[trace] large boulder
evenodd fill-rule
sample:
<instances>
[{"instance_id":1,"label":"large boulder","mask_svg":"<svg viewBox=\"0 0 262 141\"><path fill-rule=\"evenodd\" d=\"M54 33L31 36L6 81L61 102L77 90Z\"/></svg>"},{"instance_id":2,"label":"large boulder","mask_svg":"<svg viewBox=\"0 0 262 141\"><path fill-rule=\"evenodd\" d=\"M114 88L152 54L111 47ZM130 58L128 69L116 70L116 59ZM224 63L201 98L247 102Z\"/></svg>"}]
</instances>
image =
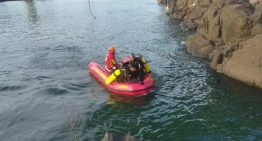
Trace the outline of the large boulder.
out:
<instances>
[{"instance_id":1,"label":"large boulder","mask_svg":"<svg viewBox=\"0 0 262 141\"><path fill-rule=\"evenodd\" d=\"M258 34L262 33L262 27L261 25L262 21L262 17L261 12L255 12L256 9L246 0L215 0L208 9L206 13L203 15L201 24L198 28L196 36L204 36L202 37L208 41L206 42L213 42L212 46L208 46L211 48L205 50L209 50L206 55L201 55L198 57L207 57L212 50L229 43L232 44L237 43L248 37ZM190 43L186 43L187 50L196 51L195 53L191 52L193 54L198 54L198 50L202 50L203 46L193 45ZM196 35L191 35L187 41L188 42L193 42L197 43L199 38L203 38L201 37L196 37L194 38L190 37Z\"/></svg>"},{"instance_id":2,"label":"large boulder","mask_svg":"<svg viewBox=\"0 0 262 141\"><path fill-rule=\"evenodd\" d=\"M262 34L259 34L254 37L247 40L239 43L240 44L230 45L224 46L217 50L211 53L210 57L212 58L212 61L211 66L212 68L231 77L246 83L250 85L262 88L262 45L261 47L262 41Z\"/></svg>"},{"instance_id":3,"label":"large boulder","mask_svg":"<svg viewBox=\"0 0 262 141\"><path fill-rule=\"evenodd\" d=\"M250 3L254 6L262 4L262 0L249 0Z\"/></svg>"},{"instance_id":4,"label":"large boulder","mask_svg":"<svg viewBox=\"0 0 262 141\"><path fill-rule=\"evenodd\" d=\"M180 23L181 28L185 30L191 30L195 29L200 25L198 23L190 19L187 19L183 21Z\"/></svg>"},{"instance_id":5,"label":"large boulder","mask_svg":"<svg viewBox=\"0 0 262 141\"><path fill-rule=\"evenodd\" d=\"M192 35L188 37L186 43L187 51L193 55L199 57L206 58L209 54L210 53L215 49L214 46L214 42L205 38L202 34L197 33L197 34Z\"/></svg>"}]
</instances>

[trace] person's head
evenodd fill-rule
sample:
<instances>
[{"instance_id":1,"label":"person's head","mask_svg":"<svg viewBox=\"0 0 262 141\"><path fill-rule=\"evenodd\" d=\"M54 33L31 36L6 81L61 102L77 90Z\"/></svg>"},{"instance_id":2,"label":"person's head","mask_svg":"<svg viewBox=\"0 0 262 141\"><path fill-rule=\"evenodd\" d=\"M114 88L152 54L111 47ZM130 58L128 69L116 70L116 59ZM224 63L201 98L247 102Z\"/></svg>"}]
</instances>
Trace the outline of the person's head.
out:
<instances>
[{"instance_id":1,"label":"person's head","mask_svg":"<svg viewBox=\"0 0 262 141\"><path fill-rule=\"evenodd\" d=\"M111 53L115 53L116 50L115 47L111 46L110 48L109 46L109 50Z\"/></svg>"},{"instance_id":2,"label":"person's head","mask_svg":"<svg viewBox=\"0 0 262 141\"><path fill-rule=\"evenodd\" d=\"M130 61L134 61L135 57L135 56L132 52L129 56Z\"/></svg>"}]
</instances>

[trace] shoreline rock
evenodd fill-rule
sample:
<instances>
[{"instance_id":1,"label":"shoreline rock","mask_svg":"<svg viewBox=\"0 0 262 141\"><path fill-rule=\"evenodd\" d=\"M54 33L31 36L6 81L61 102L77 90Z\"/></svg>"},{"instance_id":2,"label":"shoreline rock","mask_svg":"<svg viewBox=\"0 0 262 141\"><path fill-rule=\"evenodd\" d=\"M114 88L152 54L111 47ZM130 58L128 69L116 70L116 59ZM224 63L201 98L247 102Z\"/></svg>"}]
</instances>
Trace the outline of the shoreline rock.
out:
<instances>
[{"instance_id":1,"label":"shoreline rock","mask_svg":"<svg viewBox=\"0 0 262 141\"><path fill-rule=\"evenodd\" d=\"M166 11L168 15L174 18L182 19L181 27L189 30L196 29L196 33L188 37L185 45L188 52L197 57L207 58L211 60L210 67L220 73L223 73L233 78L255 87L262 88L262 10L262 0L158 0L158 2L166 5L170 9Z\"/></svg>"},{"instance_id":2,"label":"shoreline rock","mask_svg":"<svg viewBox=\"0 0 262 141\"><path fill-rule=\"evenodd\" d=\"M158 3L161 3L166 5L165 12L166 10L166 14L174 18L183 20L183 22L181 24L184 28L189 30L193 30L197 29L197 28L201 22L201 18L205 12L211 4L210 0L158 0Z\"/></svg>"}]
</instances>

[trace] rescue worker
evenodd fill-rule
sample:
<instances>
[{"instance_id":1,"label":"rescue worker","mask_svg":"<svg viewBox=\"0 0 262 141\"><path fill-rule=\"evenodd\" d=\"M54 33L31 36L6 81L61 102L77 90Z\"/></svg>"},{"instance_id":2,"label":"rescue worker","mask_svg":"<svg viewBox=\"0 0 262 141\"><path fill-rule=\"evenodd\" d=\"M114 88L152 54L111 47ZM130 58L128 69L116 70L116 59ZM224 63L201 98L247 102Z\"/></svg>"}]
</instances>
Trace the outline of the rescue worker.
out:
<instances>
[{"instance_id":1,"label":"rescue worker","mask_svg":"<svg viewBox=\"0 0 262 141\"><path fill-rule=\"evenodd\" d=\"M116 50L115 47L111 46L110 48L109 46L109 51L106 55L105 60L105 69L110 72L112 73L117 68L115 67L119 67L118 66L115 59L115 55L114 55Z\"/></svg>"}]
</instances>

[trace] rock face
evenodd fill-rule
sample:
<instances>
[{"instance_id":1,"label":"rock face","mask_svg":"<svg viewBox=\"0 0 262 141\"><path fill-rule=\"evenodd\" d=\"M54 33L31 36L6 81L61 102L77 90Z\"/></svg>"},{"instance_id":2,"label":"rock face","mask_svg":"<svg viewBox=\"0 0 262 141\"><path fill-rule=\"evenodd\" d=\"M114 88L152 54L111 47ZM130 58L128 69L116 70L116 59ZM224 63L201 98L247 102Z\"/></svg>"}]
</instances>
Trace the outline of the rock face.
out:
<instances>
[{"instance_id":1,"label":"rock face","mask_svg":"<svg viewBox=\"0 0 262 141\"><path fill-rule=\"evenodd\" d=\"M252 5L255 6L261 4L262 4L262 0L249 0Z\"/></svg>"},{"instance_id":2,"label":"rock face","mask_svg":"<svg viewBox=\"0 0 262 141\"><path fill-rule=\"evenodd\" d=\"M193 35L188 38L186 45L187 49L193 54L202 54L198 56L207 58L209 54L214 50L220 46L227 44L237 43L248 38L257 34L262 34L261 22L262 18L261 16L261 12L254 13L255 9L248 1L244 0L215 0L211 5L203 16L202 21L197 30L197 35ZM196 43L195 36L204 36L200 37L210 42L208 51L201 52L203 46L198 46L198 48L192 45L195 41ZM196 53L192 52L193 47Z\"/></svg>"},{"instance_id":3,"label":"rock face","mask_svg":"<svg viewBox=\"0 0 262 141\"><path fill-rule=\"evenodd\" d=\"M242 42L241 43L232 45L228 45L221 47L213 52L210 56L212 58L211 67L216 70L225 74L231 77L244 82L250 85L262 88L262 45L261 47L262 39L262 34L259 34L254 37Z\"/></svg>"},{"instance_id":4,"label":"rock face","mask_svg":"<svg viewBox=\"0 0 262 141\"><path fill-rule=\"evenodd\" d=\"M211 64L211 68L212 68L231 77L244 82L250 85L256 86L262 88L262 76L261 65L262 51L259 45L262 44L262 14L259 5L253 6L249 1L243 0L215 0L211 5L203 16L202 18L202 22L199 26L196 34L189 36L186 43L186 47L189 52L194 55L212 60Z\"/></svg>"},{"instance_id":5,"label":"rock face","mask_svg":"<svg viewBox=\"0 0 262 141\"><path fill-rule=\"evenodd\" d=\"M214 69L231 77L239 80L251 85L262 88L262 14L262 0L208 0L158 0L160 1L168 6L169 10L169 15L184 20L180 25L184 28L197 29L196 33L188 37L186 44L186 48L192 55L204 58L209 58L211 61L211 68Z\"/></svg>"},{"instance_id":6,"label":"rock face","mask_svg":"<svg viewBox=\"0 0 262 141\"><path fill-rule=\"evenodd\" d=\"M113 134L106 134L104 138L103 137L102 141L138 141L140 140L136 140L134 137L126 135L127 136L120 137L122 136L117 136Z\"/></svg>"},{"instance_id":7,"label":"rock face","mask_svg":"<svg viewBox=\"0 0 262 141\"><path fill-rule=\"evenodd\" d=\"M200 20L205 11L207 10L211 3L210 0L158 0L158 3L161 3L166 4L166 13L174 18L180 19L184 20L181 24L182 27L186 29L196 29L200 23L201 20Z\"/></svg>"},{"instance_id":8,"label":"rock face","mask_svg":"<svg viewBox=\"0 0 262 141\"><path fill-rule=\"evenodd\" d=\"M199 33L195 33L197 34L192 35L187 38L186 47L187 47L187 51L193 55L196 56L204 58L215 49L214 44L215 44L212 40L208 40L205 36Z\"/></svg>"}]
</instances>

